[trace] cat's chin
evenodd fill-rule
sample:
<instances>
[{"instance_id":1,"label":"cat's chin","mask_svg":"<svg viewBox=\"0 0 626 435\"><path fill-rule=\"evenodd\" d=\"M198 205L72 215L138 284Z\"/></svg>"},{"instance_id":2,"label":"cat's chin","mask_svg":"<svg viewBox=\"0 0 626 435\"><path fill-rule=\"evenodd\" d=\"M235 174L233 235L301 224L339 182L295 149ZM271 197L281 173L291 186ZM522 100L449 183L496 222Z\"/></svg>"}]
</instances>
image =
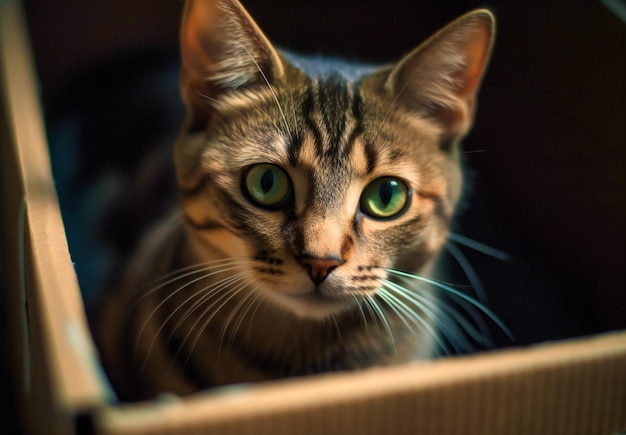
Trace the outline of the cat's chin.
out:
<instances>
[{"instance_id":1,"label":"cat's chin","mask_svg":"<svg viewBox=\"0 0 626 435\"><path fill-rule=\"evenodd\" d=\"M305 293L285 295L286 294L273 294L271 298L273 303L290 314L302 319L323 320L354 308L356 304L354 299L347 297L332 297L326 296L315 291Z\"/></svg>"}]
</instances>

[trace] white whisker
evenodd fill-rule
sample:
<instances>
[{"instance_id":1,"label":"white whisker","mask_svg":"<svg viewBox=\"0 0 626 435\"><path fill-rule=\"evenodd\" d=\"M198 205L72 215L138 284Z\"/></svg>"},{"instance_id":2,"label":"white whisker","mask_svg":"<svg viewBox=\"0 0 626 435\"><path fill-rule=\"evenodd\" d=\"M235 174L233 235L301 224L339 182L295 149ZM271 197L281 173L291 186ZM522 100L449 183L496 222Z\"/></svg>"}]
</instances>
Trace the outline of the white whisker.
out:
<instances>
[{"instance_id":1,"label":"white whisker","mask_svg":"<svg viewBox=\"0 0 626 435\"><path fill-rule=\"evenodd\" d=\"M350 294L355 302L358 308L360 313L360 317L362 318L364 325L364 331L367 336L368 330L368 324L366 315L362 305L363 305L361 299L359 299L356 295L352 294Z\"/></svg>"},{"instance_id":2,"label":"white whisker","mask_svg":"<svg viewBox=\"0 0 626 435\"><path fill-rule=\"evenodd\" d=\"M479 301L474 299L469 296L450 286L439 281L421 276L393 269L389 268L382 268L391 274L427 283L432 285L446 292L446 294L453 296L460 302L466 302L478 309L488 317L492 321L512 340L513 340L512 334L506 326L502 322L492 311Z\"/></svg>"},{"instance_id":3,"label":"white whisker","mask_svg":"<svg viewBox=\"0 0 626 435\"><path fill-rule=\"evenodd\" d=\"M379 294L398 316L407 328L416 339L420 339L418 332L422 328L426 329L433 338L446 354L450 353L448 346L439 338L439 335L431 325L422 318L419 313L416 312L403 302L389 292L389 287L386 286L379 290ZM435 321L436 321L436 315L422 304L418 304L418 308L428 317ZM413 328L408 324L407 319L413 324L416 329Z\"/></svg>"},{"instance_id":4,"label":"white whisker","mask_svg":"<svg viewBox=\"0 0 626 435\"><path fill-rule=\"evenodd\" d=\"M260 305L262 300L257 288L250 289L248 296L245 298L249 300L246 306L243 310L241 314L236 321L228 343L229 348L233 343L235 338L238 334L239 330L241 327L245 318L249 316L248 315L253 306L255 308L250 315L249 320L249 326L257 311Z\"/></svg>"},{"instance_id":5,"label":"white whisker","mask_svg":"<svg viewBox=\"0 0 626 435\"><path fill-rule=\"evenodd\" d=\"M294 96L294 88L296 87L291 86L289 89L289 95L291 103L292 113L294 123L293 124L295 131L296 137L299 137L298 123L297 121L298 117L296 113L296 108Z\"/></svg>"},{"instance_id":6,"label":"white whisker","mask_svg":"<svg viewBox=\"0 0 626 435\"><path fill-rule=\"evenodd\" d=\"M233 277L227 277L209 286L194 292L186 299L168 314L168 315L161 323L159 327L153 336L149 346L142 366L142 371L146 364L159 336L169 321L189 302L200 296L200 300L194 303L179 320L170 333L167 341L171 340L177 330L191 313L195 310L197 306L201 305L214 294L234 280ZM178 289L171 294L153 310L142 326L135 345L135 354L137 351L141 336L150 319L163 304L165 301L189 285L189 282L182 287ZM205 275L198 279L194 280L194 282L210 277L213 274ZM235 276L244 274L240 273ZM226 284L221 283L226 282Z\"/></svg>"},{"instance_id":7,"label":"white whisker","mask_svg":"<svg viewBox=\"0 0 626 435\"><path fill-rule=\"evenodd\" d=\"M229 276L213 283L209 286L202 288L194 293L201 296L192 306L188 307L184 315L179 320L172 330L168 339L171 339L174 335L177 329L185 322L198 307L202 306L216 294L225 290L227 291L230 286L242 280L248 274L245 272L241 272L231 276Z\"/></svg>"},{"instance_id":8,"label":"white whisker","mask_svg":"<svg viewBox=\"0 0 626 435\"><path fill-rule=\"evenodd\" d=\"M442 316L439 308L441 307L426 298L408 290L390 281L386 281L385 284L386 291L391 291L396 294L402 296L414 305L427 317L432 320L443 334L448 338L450 328L454 328L454 322L447 321L440 322ZM439 338L439 334L431 325L426 323L420 318L420 314L407 307L408 313L420 319L421 326L425 327L426 329L435 340L445 354L450 354L450 350ZM460 351L452 340L448 340L456 352ZM399 301L397 297L394 298ZM444 315L443 317L448 317Z\"/></svg>"},{"instance_id":9,"label":"white whisker","mask_svg":"<svg viewBox=\"0 0 626 435\"><path fill-rule=\"evenodd\" d=\"M498 249L494 248L472 239L454 232L449 232L448 239L454 242L462 245L484 254L502 261L510 261L511 256L507 253Z\"/></svg>"},{"instance_id":10,"label":"white whisker","mask_svg":"<svg viewBox=\"0 0 626 435\"><path fill-rule=\"evenodd\" d=\"M484 288L475 270L467 258L459 248L452 243L448 242L445 246L448 251L459 265L467 277L476 295L477 299L484 303L487 303L487 296Z\"/></svg>"},{"instance_id":11,"label":"white whisker","mask_svg":"<svg viewBox=\"0 0 626 435\"><path fill-rule=\"evenodd\" d=\"M337 332L337 336L340 343L342 340L342 338L341 329L337 321L337 319L335 315L331 315L331 320Z\"/></svg>"},{"instance_id":12,"label":"white whisker","mask_svg":"<svg viewBox=\"0 0 626 435\"><path fill-rule=\"evenodd\" d=\"M470 351L474 350L474 346L465 337L469 336L478 343L485 346L491 346L491 342L467 320L448 304L441 300L433 300L419 294L419 289L408 289L390 281L386 281L386 285L391 286L391 290L415 305L426 313L425 314L436 322L438 327L442 334L446 337L457 353L461 353L461 350Z\"/></svg>"},{"instance_id":13,"label":"white whisker","mask_svg":"<svg viewBox=\"0 0 626 435\"><path fill-rule=\"evenodd\" d=\"M244 296L232 309L224 322L220 333L219 344L219 348L222 348L224 339L227 334L229 335L229 346L231 345L244 317L254 303L258 296L256 291L249 291ZM233 327L230 331L230 325L236 316L237 318Z\"/></svg>"},{"instance_id":14,"label":"white whisker","mask_svg":"<svg viewBox=\"0 0 626 435\"><path fill-rule=\"evenodd\" d=\"M188 277L204 272L210 271L220 267L234 266L244 264L248 261L246 257L241 259L225 259L206 262L184 267L166 274L152 281L149 285L150 289L144 292L140 297L136 298L129 308L130 312L140 303L148 297L158 291L176 282ZM217 270L213 273L205 276L211 276L218 273L235 269L235 268ZM183 288L198 281L194 280L186 284Z\"/></svg>"},{"instance_id":15,"label":"white whisker","mask_svg":"<svg viewBox=\"0 0 626 435\"><path fill-rule=\"evenodd\" d=\"M266 111L262 109L260 105L256 103L253 103L257 110L263 114L270 122L273 125L277 132L281 133L281 130L276 121L276 120L271 117Z\"/></svg>"},{"instance_id":16,"label":"white whisker","mask_svg":"<svg viewBox=\"0 0 626 435\"><path fill-rule=\"evenodd\" d=\"M277 105L283 119L285 126L290 137L293 137L291 132L285 115L276 93L273 87L269 81L266 75L262 70L257 62L244 44L240 43L239 44L246 52L249 56L261 75L266 84L270 90L275 101Z\"/></svg>"},{"instance_id":17,"label":"white whisker","mask_svg":"<svg viewBox=\"0 0 626 435\"><path fill-rule=\"evenodd\" d=\"M199 272L209 270L213 267L222 266L227 266L239 264L245 264L251 257L242 257L240 258L228 258L209 261L196 264L184 267L178 269L163 275L147 284L150 286L158 285L160 281L166 280L181 273L190 271L195 272ZM168 285L173 281L169 281L162 285ZM188 275L183 275L180 277L184 277Z\"/></svg>"},{"instance_id":18,"label":"white whisker","mask_svg":"<svg viewBox=\"0 0 626 435\"><path fill-rule=\"evenodd\" d=\"M421 69L421 65L420 67L414 68L413 72L409 78L395 96L384 116L381 122L379 127L376 131L378 132L374 142L376 142L382 131L383 131L382 126L384 125L400 97L405 91L414 78Z\"/></svg>"},{"instance_id":19,"label":"white whisker","mask_svg":"<svg viewBox=\"0 0 626 435\"><path fill-rule=\"evenodd\" d=\"M394 337L387 319L383 311L378 304L374 297L367 295L365 300L372 309L372 313L377 315L373 317L379 320L382 324L390 340L392 347L394 355L396 351L396 345Z\"/></svg>"},{"instance_id":20,"label":"white whisker","mask_svg":"<svg viewBox=\"0 0 626 435\"><path fill-rule=\"evenodd\" d=\"M193 340L190 345L186 360L185 365L189 362L190 357L203 334L209 324L226 304L247 287L247 283L245 282L234 288L229 288L228 291L222 294L201 313L191 327L181 343L175 358L177 359L184 346L191 336L191 334L197 327L199 322L210 313L210 314L198 329ZM221 302L221 304L214 309L217 303ZM243 280L244 276L240 278Z\"/></svg>"},{"instance_id":21,"label":"white whisker","mask_svg":"<svg viewBox=\"0 0 626 435\"><path fill-rule=\"evenodd\" d=\"M136 352L146 327L151 321L154 315L170 300L186 288L200 281L208 278L217 274L227 272L236 269L236 267L227 267L229 268L220 269L191 280L170 293L160 301L146 318L137 336L135 347L135 352ZM149 294L167 285L177 281L182 278L175 278L159 286L155 289L150 291ZM192 275L199 272L189 272L185 275ZM146 294L135 303L135 306L140 300L144 299Z\"/></svg>"}]
</instances>

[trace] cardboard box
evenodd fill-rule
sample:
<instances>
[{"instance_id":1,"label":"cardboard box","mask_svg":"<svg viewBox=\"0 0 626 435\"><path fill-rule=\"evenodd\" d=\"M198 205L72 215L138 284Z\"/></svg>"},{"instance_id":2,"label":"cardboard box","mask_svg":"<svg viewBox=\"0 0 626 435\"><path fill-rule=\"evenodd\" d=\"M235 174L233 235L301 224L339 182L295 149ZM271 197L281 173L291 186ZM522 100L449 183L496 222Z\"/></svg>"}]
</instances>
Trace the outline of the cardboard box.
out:
<instances>
[{"instance_id":1,"label":"cardboard box","mask_svg":"<svg viewBox=\"0 0 626 435\"><path fill-rule=\"evenodd\" d=\"M69 253L51 172L30 47L19 1L0 1L0 115L3 233L6 273L2 285L7 294L6 310L11 336L12 379L18 396L20 425L25 433L92 433L115 434L135 433L296 434L495 434L606 435L626 433L626 331L464 357L349 373L324 375L243 388L228 388L184 398L164 397L157 401L133 404L115 404L97 360L97 355L88 330L82 299Z\"/></svg>"}]
</instances>

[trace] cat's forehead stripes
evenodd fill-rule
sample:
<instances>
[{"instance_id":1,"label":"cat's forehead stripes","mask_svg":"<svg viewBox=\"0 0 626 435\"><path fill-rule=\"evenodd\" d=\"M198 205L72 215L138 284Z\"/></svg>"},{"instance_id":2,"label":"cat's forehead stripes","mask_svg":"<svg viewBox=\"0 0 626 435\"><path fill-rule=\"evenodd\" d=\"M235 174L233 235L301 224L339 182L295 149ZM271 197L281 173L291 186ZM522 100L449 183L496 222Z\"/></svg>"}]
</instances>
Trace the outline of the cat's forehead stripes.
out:
<instances>
[{"instance_id":1,"label":"cat's forehead stripes","mask_svg":"<svg viewBox=\"0 0 626 435\"><path fill-rule=\"evenodd\" d=\"M337 74L332 74L314 79L311 93L313 98L313 111L310 115L311 127L324 132L326 143L318 144L321 148L319 153L329 157L340 155L340 146L347 142L344 134L349 132L350 126L354 127L356 123L352 111L354 90Z\"/></svg>"},{"instance_id":2,"label":"cat's forehead stripes","mask_svg":"<svg viewBox=\"0 0 626 435\"><path fill-rule=\"evenodd\" d=\"M305 98L301 108L306 136L312 137L315 155L310 148L311 142L302 136L293 142L289 151L290 155L289 161L306 165L311 163L314 156L315 167L321 163L334 166L344 166L349 163L355 142L363 130L361 122L361 101L358 88L339 74L333 73L312 78ZM365 167L369 169L372 165L371 160ZM365 156L366 160L370 158L369 154Z\"/></svg>"}]
</instances>

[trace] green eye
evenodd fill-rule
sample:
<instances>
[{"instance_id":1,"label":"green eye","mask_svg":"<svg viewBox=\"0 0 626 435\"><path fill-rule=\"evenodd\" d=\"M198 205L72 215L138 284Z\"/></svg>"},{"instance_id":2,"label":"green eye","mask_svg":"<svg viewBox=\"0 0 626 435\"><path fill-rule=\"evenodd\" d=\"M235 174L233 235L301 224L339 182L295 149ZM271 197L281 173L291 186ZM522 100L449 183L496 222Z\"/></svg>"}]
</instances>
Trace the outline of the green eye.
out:
<instances>
[{"instance_id":1,"label":"green eye","mask_svg":"<svg viewBox=\"0 0 626 435\"><path fill-rule=\"evenodd\" d=\"M291 181L285 172L277 166L270 164L259 164L249 168L245 173L242 184L242 188L243 192L249 200L255 204L265 208L274 209L281 207L291 200L292 192Z\"/></svg>"},{"instance_id":2,"label":"green eye","mask_svg":"<svg viewBox=\"0 0 626 435\"><path fill-rule=\"evenodd\" d=\"M361 195L360 206L362 212L371 217L379 219L386 219L394 217L404 211L409 203L410 195L409 187L401 180L394 177L382 177L375 180L366 187Z\"/></svg>"}]
</instances>

